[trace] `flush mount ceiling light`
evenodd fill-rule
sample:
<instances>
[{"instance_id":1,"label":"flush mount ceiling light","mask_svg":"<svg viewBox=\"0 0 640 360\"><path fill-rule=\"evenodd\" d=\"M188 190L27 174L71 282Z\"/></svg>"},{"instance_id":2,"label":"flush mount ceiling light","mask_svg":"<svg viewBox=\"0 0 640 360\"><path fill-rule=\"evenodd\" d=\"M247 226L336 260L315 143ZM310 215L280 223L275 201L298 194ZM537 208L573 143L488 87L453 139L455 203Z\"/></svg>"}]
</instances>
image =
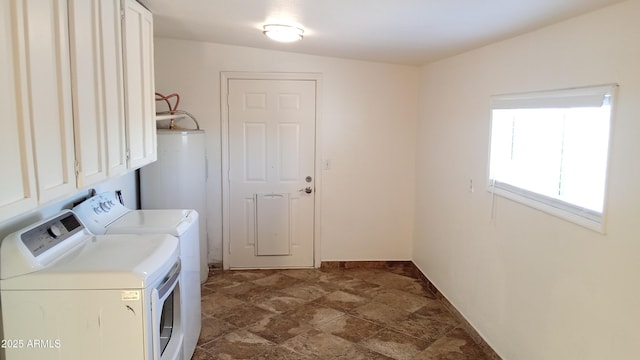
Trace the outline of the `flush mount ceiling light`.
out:
<instances>
[{"instance_id":1,"label":"flush mount ceiling light","mask_svg":"<svg viewBox=\"0 0 640 360\"><path fill-rule=\"evenodd\" d=\"M269 24L263 26L263 33L267 36L273 40L281 42L292 42L302 40L304 31L303 29L296 27L287 25L275 24Z\"/></svg>"}]
</instances>

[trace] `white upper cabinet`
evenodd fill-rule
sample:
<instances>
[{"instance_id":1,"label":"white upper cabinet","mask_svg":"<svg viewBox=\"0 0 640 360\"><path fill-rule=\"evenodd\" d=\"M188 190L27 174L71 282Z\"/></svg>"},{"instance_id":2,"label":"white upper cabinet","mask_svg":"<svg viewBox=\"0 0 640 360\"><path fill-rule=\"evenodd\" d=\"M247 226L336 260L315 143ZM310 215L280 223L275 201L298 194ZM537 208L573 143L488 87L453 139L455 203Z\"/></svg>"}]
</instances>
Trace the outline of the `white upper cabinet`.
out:
<instances>
[{"instance_id":1,"label":"white upper cabinet","mask_svg":"<svg viewBox=\"0 0 640 360\"><path fill-rule=\"evenodd\" d=\"M11 24L12 19L19 23L22 18L22 6L12 1L1 1L0 6L0 107L3 111L2 130L0 134L0 165L3 175L0 179L0 221L36 207L37 203L37 197L32 155L30 127L28 119L28 108L25 101L26 95L25 90L20 81L20 73L24 71L24 67L19 66L21 56L17 50L18 38L23 34L13 31Z\"/></svg>"},{"instance_id":2,"label":"white upper cabinet","mask_svg":"<svg viewBox=\"0 0 640 360\"><path fill-rule=\"evenodd\" d=\"M73 126L72 101L68 35L67 2L63 0L25 0L9 2L18 7L24 6L16 18L16 31L25 37L18 44L19 52L25 55L19 66L23 66L21 85L25 87L22 93L25 97L18 100L28 102L28 110L22 116L28 116L31 129L33 150L39 202L42 203L71 194L76 189Z\"/></svg>"},{"instance_id":3,"label":"white upper cabinet","mask_svg":"<svg viewBox=\"0 0 640 360\"><path fill-rule=\"evenodd\" d=\"M156 139L154 80L153 55L153 20L150 12L134 0L123 0L124 22L123 28L124 36L125 104L127 124L127 132L129 155L129 168L137 168L157 160Z\"/></svg>"},{"instance_id":4,"label":"white upper cabinet","mask_svg":"<svg viewBox=\"0 0 640 360\"><path fill-rule=\"evenodd\" d=\"M3 111L0 147L0 222L50 201L73 195L79 189L157 160L156 144L152 17L150 12L133 0L1 0L0 5L0 107Z\"/></svg>"},{"instance_id":5,"label":"white upper cabinet","mask_svg":"<svg viewBox=\"0 0 640 360\"><path fill-rule=\"evenodd\" d=\"M119 2L110 0L69 0L69 25L71 44L71 57L73 89L76 160L78 164L78 187L94 184L110 176L114 176L126 170L126 151L123 84L121 54L121 42L120 9Z\"/></svg>"}]
</instances>

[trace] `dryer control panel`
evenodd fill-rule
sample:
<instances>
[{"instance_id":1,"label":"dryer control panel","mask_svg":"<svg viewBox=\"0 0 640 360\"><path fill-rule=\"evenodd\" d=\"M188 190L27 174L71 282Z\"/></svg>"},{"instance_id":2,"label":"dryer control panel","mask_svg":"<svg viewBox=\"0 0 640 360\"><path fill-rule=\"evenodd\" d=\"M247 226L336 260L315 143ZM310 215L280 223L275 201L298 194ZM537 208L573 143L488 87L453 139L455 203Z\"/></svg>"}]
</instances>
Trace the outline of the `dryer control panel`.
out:
<instances>
[{"instance_id":1,"label":"dryer control panel","mask_svg":"<svg viewBox=\"0 0 640 360\"><path fill-rule=\"evenodd\" d=\"M75 215L71 213L67 213L50 220L26 232L21 234L21 240L35 258L62 242L76 233L82 230L82 224L76 219Z\"/></svg>"},{"instance_id":2,"label":"dryer control panel","mask_svg":"<svg viewBox=\"0 0 640 360\"><path fill-rule=\"evenodd\" d=\"M8 235L0 244L0 279L6 279L40 270L52 263L68 255L83 244L90 240L94 236L87 229L79 218L71 210L63 210L62 212L50 218L42 220L14 233Z\"/></svg>"}]
</instances>

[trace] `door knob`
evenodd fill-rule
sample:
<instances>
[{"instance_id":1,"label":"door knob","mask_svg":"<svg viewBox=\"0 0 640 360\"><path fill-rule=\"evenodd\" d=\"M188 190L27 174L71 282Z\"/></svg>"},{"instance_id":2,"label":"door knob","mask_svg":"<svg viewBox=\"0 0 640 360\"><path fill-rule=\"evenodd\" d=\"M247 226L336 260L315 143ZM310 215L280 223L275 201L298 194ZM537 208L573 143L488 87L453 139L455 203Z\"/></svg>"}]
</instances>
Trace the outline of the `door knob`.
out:
<instances>
[{"instance_id":1,"label":"door knob","mask_svg":"<svg viewBox=\"0 0 640 360\"><path fill-rule=\"evenodd\" d=\"M313 192L313 189L311 187L307 187L303 189L298 190L301 192L306 192L304 193L309 194Z\"/></svg>"}]
</instances>

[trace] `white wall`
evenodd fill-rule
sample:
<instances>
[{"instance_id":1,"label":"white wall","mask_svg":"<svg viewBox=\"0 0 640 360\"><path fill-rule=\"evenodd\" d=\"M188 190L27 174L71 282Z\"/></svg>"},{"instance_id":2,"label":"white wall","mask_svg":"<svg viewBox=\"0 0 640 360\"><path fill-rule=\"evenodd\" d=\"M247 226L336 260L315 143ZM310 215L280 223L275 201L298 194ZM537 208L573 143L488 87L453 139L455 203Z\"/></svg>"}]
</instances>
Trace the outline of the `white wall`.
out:
<instances>
[{"instance_id":1,"label":"white wall","mask_svg":"<svg viewBox=\"0 0 640 360\"><path fill-rule=\"evenodd\" d=\"M321 73L323 78L320 139L321 158L330 160L330 169L322 172L322 187L317 194L322 205L321 242L321 260L406 260L411 258L411 242L413 238L415 138L419 68L348 60L206 43L155 38L156 91L165 94L177 92L181 95L180 108L195 114L207 134L207 153L209 161L208 206L209 261L218 262L222 260L221 226L220 71L272 72L306 72Z\"/></svg>"},{"instance_id":2,"label":"white wall","mask_svg":"<svg viewBox=\"0 0 640 360\"><path fill-rule=\"evenodd\" d=\"M527 34L423 67L418 132L416 232L413 253L414 261L504 359L640 359L640 187L640 26L640 0L631 0ZM620 85L613 128L608 193L608 235L603 235L501 198L496 199L495 219L491 219L491 196L486 191L489 136L489 97L493 94L615 83ZM474 180L475 192L469 192L469 178Z\"/></svg>"}]
</instances>

